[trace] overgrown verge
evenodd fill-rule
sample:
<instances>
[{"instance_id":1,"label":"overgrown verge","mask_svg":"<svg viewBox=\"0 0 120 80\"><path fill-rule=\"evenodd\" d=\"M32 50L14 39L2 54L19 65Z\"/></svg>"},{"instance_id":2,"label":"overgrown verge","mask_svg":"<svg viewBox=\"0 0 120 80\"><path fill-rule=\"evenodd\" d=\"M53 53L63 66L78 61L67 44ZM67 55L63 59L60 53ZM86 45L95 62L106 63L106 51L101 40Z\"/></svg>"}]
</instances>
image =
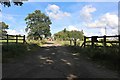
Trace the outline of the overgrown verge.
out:
<instances>
[{"instance_id":1,"label":"overgrown verge","mask_svg":"<svg viewBox=\"0 0 120 80\"><path fill-rule=\"evenodd\" d=\"M70 50L75 53L79 53L79 55L82 55L88 58L98 64L102 66L103 67L105 67L112 70L119 71L120 71L120 50L119 52L120 48L120 47L116 46L109 47L105 48L101 47L103 48L97 48L99 47L95 48L89 47L84 48L76 47L72 46L71 48L70 46Z\"/></svg>"},{"instance_id":2,"label":"overgrown verge","mask_svg":"<svg viewBox=\"0 0 120 80\"><path fill-rule=\"evenodd\" d=\"M17 44L11 43L13 44L10 44L6 45L8 44L3 44L2 47L2 62L4 63L12 61L16 59L18 59L33 52L37 50L40 46L39 46L36 44L31 44L33 43L29 44Z\"/></svg>"}]
</instances>

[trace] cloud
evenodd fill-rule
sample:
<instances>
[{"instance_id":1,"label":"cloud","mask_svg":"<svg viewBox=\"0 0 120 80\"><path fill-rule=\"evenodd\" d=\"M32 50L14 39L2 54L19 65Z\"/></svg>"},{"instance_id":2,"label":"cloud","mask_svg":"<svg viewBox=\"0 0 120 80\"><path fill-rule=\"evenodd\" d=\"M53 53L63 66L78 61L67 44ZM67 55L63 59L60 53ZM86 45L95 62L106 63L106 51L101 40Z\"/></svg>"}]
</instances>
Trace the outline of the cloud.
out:
<instances>
[{"instance_id":1,"label":"cloud","mask_svg":"<svg viewBox=\"0 0 120 80\"><path fill-rule=\"evenodd\" d=\"M101 28L108 27L113 29L114 28L118 27L118 16L115 14L109 13L105 13L107 14L102 15L99 19L94 21L95 22L87 23L86 27L87 26L88 27L97 28Z\"/></svg>"},{"instance_id":2,"label":"cloud","mask_svg":"<svg viewBox=\"0 0 120 80\"><path fill-rule=\"evenodd\" d=\"M105 29L106 28L101 28L100 31L101 35L106 35L106 33L104 32L106 32Z\"/></svg>"},{"instance_id":3,"label":"cloud","mask_svg":"<svg viewBox=\"0 0 120 80\"><path fill-rule=\"evenodd\" d=\"M2 21L2 13L0 11L0 21Z\"/></svg>"},{"instance_id":4,"label":"cloud","mask_svg":"<svg viewBox=\"0 0 120 80\"><path fill-rule=\"evenodd\" d=\"M8 34L13 35L18 35L19 34L16 30L10 29L8 29L7 32Z\"/></svg>"},{"instance_id":5,"label":"cloud","mask_svg":"<svg viewBox=\"0 0 120 80\"><path fill-rule=\"evenodd\" d=\"M48 16L53 19L62 19L62 18L70 16L70 13L61 11L59 6L55 5L47 5L49 6L45 9Z\"/></svg>"},{"instance_id":6,"label":"cloud","mask_svg":"<svg viewBox=\"0 0 120 80\"><path fill-rule=\"evenodd\" d=\"M100 35L100 34L92 32L83 31L84 33L84 35L88 37L89 35L89 37L93 36L97 36Z\"/></svg>"},{"instance_id":7,"label":"cloud","mask_svg":"<svg viewBox=\"0 0 120 80\"><path fill-rule=\"evenodd\" d=\"M87 5L85 6L84 6L80 12L81 17L86 21L91 21L92 19L92 13L96 11L96 8L91 5Z\"/></svg>"},{"instance_id":8,"label":"cloud","mask_svg":"<svg viewBox=\"0 0 120 80\"><path fill-rule=\"evenodd\" d=\"M120 36L120 25L118 29L119 34Z\"/></svg>"},{"instance_id":9,"label":"cloud","mask_svg":"<svg viewBox=\"0 0 120 80\"><path fill-rule=\"evenodd\" d=\"M12 35L20 35L18 34L23 35L27 35L25 31L22 29L21 29L18 31L14 29L8 29L7 32L7 34Z\"/></svg>"},{"instance_id":10,"label":"cloud","mask_svg":"<svg viewBox=\"0 0 120 80\"><path fill-rule=\"evenodd\" d=\"M114 35L118 35L118 28L114 28L116 29L110 29L106 30L106 35L112 35L110 36ZM101 34L104 35L105 35L105 29L103 27L101 30Z\"/></svg>"},{"instance_id":11,"label":"cloud","mask_svg":"<svg viewBox=\"0 0 120 80\"><path fill-rule=\"evenodd\" d=\"M77 30L79 29L75 26L71 25L70 25L66 28L68 31Z\"/></svg>"}]
</instances>

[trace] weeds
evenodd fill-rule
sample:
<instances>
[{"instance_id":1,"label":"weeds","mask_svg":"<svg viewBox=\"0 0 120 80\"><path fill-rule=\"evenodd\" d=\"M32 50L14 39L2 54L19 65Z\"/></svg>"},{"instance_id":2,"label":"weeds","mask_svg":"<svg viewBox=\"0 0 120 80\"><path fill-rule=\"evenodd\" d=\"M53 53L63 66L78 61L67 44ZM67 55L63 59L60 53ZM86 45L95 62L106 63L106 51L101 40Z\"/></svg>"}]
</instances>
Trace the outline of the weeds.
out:
<instances>
[{"instance_id":1,"label":"weeds","mask_svg":"<svg viewBox=\"0 0 120 80\"><path fill-rule=\"evenodd\" d=\"M14 60L15 59L26 55L36 50L39 46L38 46L35 44L7 44L9 45L4 44L3 46L2 44L2 62L4 63L5 62L9 62L10 60Z\"/></svg>"},{"instance_id":2,"label":"weeds","mask_svg":"<svg viewBox=\"0 0 120 80\"><path fill-rule=\"evenodd\" d=\"M101 65L113 70L117 70L116 71L120 70L120 62L119 64L120 60L120 51L119 53L120 48L117 46L111 46L113 47L109 47L103 48L105 47L100 48L96 47L97 48L88 47L84 48L76 47L71 47L71 50L74 52L76 52L80 54L81 56L81 54L88 57L93 61L99 64L101 64Z\"/></svg>"}]
</instances>

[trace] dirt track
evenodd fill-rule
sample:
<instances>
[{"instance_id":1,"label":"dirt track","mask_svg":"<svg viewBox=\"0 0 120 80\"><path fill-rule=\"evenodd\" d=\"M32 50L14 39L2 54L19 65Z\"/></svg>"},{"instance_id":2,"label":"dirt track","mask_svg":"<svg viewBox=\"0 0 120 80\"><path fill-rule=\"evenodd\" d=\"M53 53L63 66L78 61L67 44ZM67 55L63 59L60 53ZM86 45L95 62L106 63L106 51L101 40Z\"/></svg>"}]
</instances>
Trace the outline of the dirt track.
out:
<instances>
[{"instance_id":1,"label":"dirt track","mask_svg":"<svg viewBox=\"0 0 120 80\"><path fill-rule=\"evenodd\" d=\"M37 52L25 57L25 58L19 61L15 61L17 62L3 64L3 77L6 78L70 78L68 79L75 78L118 78L118 74L109 70L98 68L96 64L93 64L85 59L81 56L82 57L75 55L76 54L70 52L67 47L61 46L58 43L56 47L56 44L49 43L40 48Z\"/></svg>"}]
</instances>

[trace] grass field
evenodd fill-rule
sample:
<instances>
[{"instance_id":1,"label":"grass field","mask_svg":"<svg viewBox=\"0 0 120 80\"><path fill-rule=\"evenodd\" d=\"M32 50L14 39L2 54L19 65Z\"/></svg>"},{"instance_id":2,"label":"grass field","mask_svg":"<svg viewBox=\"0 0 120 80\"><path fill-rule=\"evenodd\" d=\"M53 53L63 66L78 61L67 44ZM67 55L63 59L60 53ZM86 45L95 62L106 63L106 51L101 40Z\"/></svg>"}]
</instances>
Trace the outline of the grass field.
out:
<instances>
[{"instance_id":1,"label":"grass field","mask_svg":"<svg viewBox=\"0 0 120 80\"><path fill-rule=\"evenodd\" d=\"M58 43L64 46L67 45L65 46L70 45L70 41L56 41L56 43ZM107 47L108 46L120 45L118 43L106 43ZM82 45L84 41L78 41L76 42L77 46L81 46ZM95 42L95 45L98 46L104 46L104 44L103 43L99 43ZM91 45L93 43L86 43L86 45ZM74 46L74 42L72 40L72 45L70 46Z\"/></svg>"},{"instance_id":2,"label":"grass field","mask_svg":"<svg viewBox=\"0 0 120 80\"><path fill-rule=\"evenodd\" d=\"M0 40L1 43L7 43L7 40ZM10 43L15 42L17 41L15 40L9 40L8 42ZM18 40L18 43L23 43L23 40Z\"/></svg>"},{"instance_id":3,"label":"grass field","mask_svg":"<svg viewBox=\"0 0 120 80\"><path fill-rule=\"evenodd\" d=\"M64 46L70 45L70 41L56 41L56 43L58 43ZM84 41L77 41L76 45L77 44L79 46L81 46L83 42ZM72 42L72 47L74 44L72 40Z\"/></svg>"}]
</instances>

